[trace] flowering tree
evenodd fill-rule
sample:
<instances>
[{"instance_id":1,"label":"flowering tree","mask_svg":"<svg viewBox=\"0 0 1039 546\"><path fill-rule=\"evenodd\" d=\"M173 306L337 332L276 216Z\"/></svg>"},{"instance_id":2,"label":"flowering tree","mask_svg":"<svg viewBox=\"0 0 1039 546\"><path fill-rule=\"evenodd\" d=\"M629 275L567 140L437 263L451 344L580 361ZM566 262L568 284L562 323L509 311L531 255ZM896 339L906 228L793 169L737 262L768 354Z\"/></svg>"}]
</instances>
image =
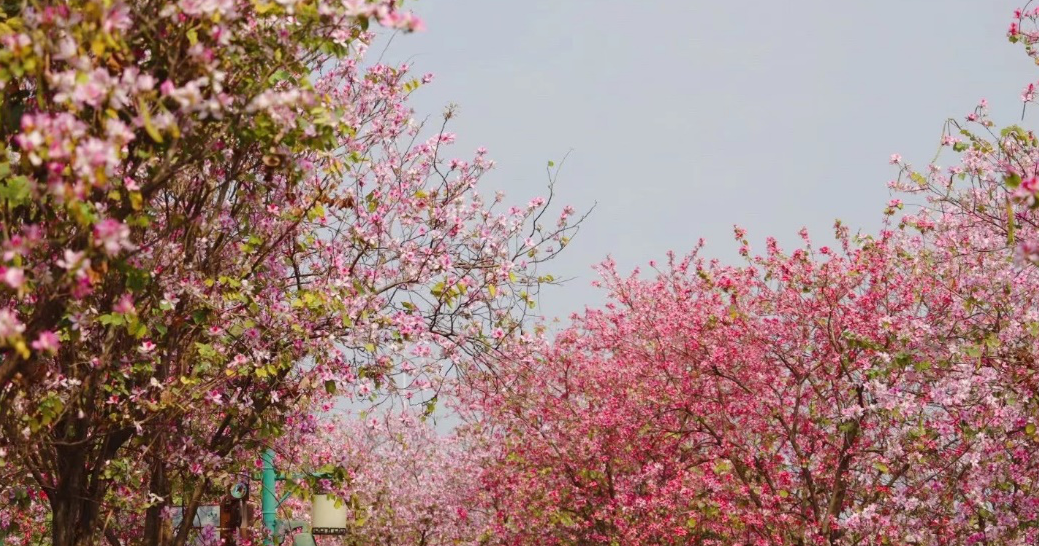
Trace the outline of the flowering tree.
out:
<instances>
[{"instance_id":1,"label":"flowering tree","mask_svg":"<svg viewBox=\"0 0 1039 546\"><path fill-rule=\"evenodd\" d=\"M480 425L498 440L497 459L483 473L495 519L492 528L504 544L868 544L968 544L973 543L1030 544L1037 538L1036 428L1037 270L1018 271L1005 253L964 252L964 245L988 235L956 226L950 232L924 237L907 229L882 232L878 238L855 239L839 226L840 249L804 247L786 255L771 240L765 256L752 257L738 229L747 266L728 267L696 257L671 261L655 279L621 278L609 262L602 270L613 301L603 310L586 312L544 352L498 370L508 379L468 395L483 410Z\"/></svg>"},{"instance_id":2,"label":"flowering tree","mask_svg":"<svg viewBox=\"0 0 1039 546\"><path fill-rule=\"evenodd\" d=\"M517 354L486 386L467 392L477 432L490 440L498 457L483 469L491 527L502 543L749 544L1031 544L1037 539L1036 426L1039 272L1022 264L1038 263L1039 139L1016 125L996 132L983 103L962 122L951 121L941 143L963 157L952 169L931 165L921 173L893 155L904 175L891 186L909 201L924 195L921 210L902 215L903 199L893 199L885 212L894 222L875 237L852 237L838 224L839 249L806 245L788 256L770 240L766 254L753 257L740 229L736 231L747 266L728 267L696 257L670 261L655 279L623 278L608 261L602 271L613 301L604 309L589 311L541 352ZM1008 35L1035 57L1037 9L1017 11ZM1027 86L1022 99L1034 101L1034 85Z\"/></svg>"},{"instance_id":3,"label":"flowering tree","mask_svg":"<svg viewBox=\"0 0 1039 546\"><path fill-rule=\"evenodd\" d=\"M925 170L916 170L898 154L892 155L891 162L901 168L901 176L889 185L896 190L925 197L927 201L925 207L931 216L946 224L954 223L964 229L974 226L993 236L984 242L974 241L978 249L992 251L1013 248L1019 261L1039 265L1039 223L1035 211L1039 203L1039 144L1033 131L1014 125L999 129L989 116L987 100L982 99L976 108L962 119L949 119L942 135L939 152ZM1039 28L1039 8L1016 10L1007 33L1010 42L1023 46L1027 55L1034 60L1039 59ZM1036 101L1036 83L1029 83L1022 91L1021 98L1026 108ZM950 150L961 157L955 166L944 169L935 162ZM900 210L903 206L900 199L891 203ZM905 222L914 223L917 217L911 214Z\"/></svg>"},{"instance_id":4,"label":"flowering tree","mask_svg":"<svg viewBox=\"0 0 1039 546\"><path fill-rule=\"evenodd\" d=\"M17 546L46 543L43 539L47 532L47 501L41 490L32 482L31 478L16 470L15 472L0 472L0 499L3 503L3 509L0 509L0 536L4 537L5 543Z\"/></svg>"},{"instance_id":5,"label":"flowering tree","mask_svg":"<svg viewBox=\"0 0 1039 546\"><path fill-rule=\"evenodd\" d=\"M192 517L202 500L227 484L240 465L290 426L316 391L386 389L399 384L429 391L441 377L440 362L470 360L507 337L520 323L540 283L535 268L567 243L569 207L553 225L541 226L546 200L504 210L478 196L474 185L492 164L480 149L469 161L443 157L454 137L441 128L426 134L404 102L429 77L411 78L407 67L363 66L369 21L413 31L421 22L389 1L112 1L7 2L0 13L0 230L0 279L0 464L47 497L54 545L89 544L100 540L184 544ZM172 537L162 537L164 508L185 506L184 522Z\"/></svg>"},{"instance_id":6,"label":"flowering tree","mask_svg":"<svg viewBox=\"0 0 1039 546\"><path fill-rule=\"evenodd\" d=\"M328 478L305 482L286 505L286 513L300 519L309 518L309 495L317 491L334 496L347 504L349 531L340 541L353 546L374 545L409 545L442 546L477 543L484 527L476 514L468 512L477 501L479 451L453 437L439 435L419 412L380 410L356 415L338 416L316 424L315 429L280 453L279 466L303 474L319 470L332 471Z\"/></svg>"}]
</instances>

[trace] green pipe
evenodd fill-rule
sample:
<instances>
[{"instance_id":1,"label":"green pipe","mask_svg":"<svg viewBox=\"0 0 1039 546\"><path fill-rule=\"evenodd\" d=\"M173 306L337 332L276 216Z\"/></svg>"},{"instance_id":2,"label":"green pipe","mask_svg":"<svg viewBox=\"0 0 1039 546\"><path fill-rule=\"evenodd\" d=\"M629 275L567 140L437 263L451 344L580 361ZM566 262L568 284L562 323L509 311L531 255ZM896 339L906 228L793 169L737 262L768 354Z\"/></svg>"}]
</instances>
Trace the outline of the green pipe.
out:
<instances>
[{"instance_id":1,"label":"green pipe","mask_svg":"<svg viewBox=\"0 0 1039 546\"><path fill-rule=\"evenodd\" d=\"M261 504L263 523L272 537L275 530L276 512L278 504L276 496L276 486L277 476L274 464L275 453L272 449L268 449L263 453L262 492Z\"/></svg>"}]
</instances>

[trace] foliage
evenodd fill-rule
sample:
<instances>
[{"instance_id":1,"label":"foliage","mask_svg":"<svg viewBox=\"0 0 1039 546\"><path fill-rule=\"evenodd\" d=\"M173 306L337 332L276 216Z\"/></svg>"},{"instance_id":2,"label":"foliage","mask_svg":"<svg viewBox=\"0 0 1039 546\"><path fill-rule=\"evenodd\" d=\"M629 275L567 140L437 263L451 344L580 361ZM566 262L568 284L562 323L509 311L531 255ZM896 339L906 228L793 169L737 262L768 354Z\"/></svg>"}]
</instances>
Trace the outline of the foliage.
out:
<instances>
[{"instance_id":1,"label":"foliage","mask_svg":"<svg viewBox=\"0 0 1039 546\"><path fill-rule=\"evenodd\" d=\"M903 176L890 186L900 194L887 204L885 228L873 236L854 236L838 222L835 247L815 247L803 231L804 246L785 254L771 238L763 255L753 254L741 229L735 231L745 265L728 266L699 257L699 249L682 260L672 255L653 278L620 275L610 260L601 269L611 303L575 318L572 326L535 351L520 349L481 386L467 391L472 437L484 438L495 455L482 471L490 527L500 544L1031 544L1039 538L1037 460L1039 321L1039 258L1039 139L1018 125L996 131L983 103L962 122L951 121L941 144L960 156L956 166L919 172L894 155ZM1036 58L1038 10L1018 11L1008 36ZM1034 101L1034 84L1023 92L1025 103Z\"/></svg>"},{"instance_id":2,"label":"foliage","mask_svg":"<svg viewBox=\"0 0 1039 546\"><path fill-rule=\"evenodd\" d=\"M202 500L222 491L243 464L298 422L316 392L366 395L402 386L429 397L442 378L442 364L477 359L520 326L539 284L536 266L567 244L569 207L553 226L534 225L548 206L545 199L505 209L500 195L487 202L476 191L477 180L493 165L481 148L469 161L443 157L454 136L441 127L431 132L415 121L405 100L431 77L412 77L407 66L364 65L369 21L411 31L421 25L414 16L386 0L288 0L72 1L5 1L0 19L0 247L0 464L12 487L43 491L50 505L54 544L89 544L101 539L159 544L164 509L183 504L189 514L171 542L184 544L191 515Z\"/></svg>"},{"instance_id":3,"label":"foliage","mask_svg":"<svg viewBox=\"0 0 1039 546\"><path fill-rule=\"evenodd\" d=\"M481 451L455 437L441 435L419 412L379 410L353 415L339 415L318 424L315 431L280 454L287 468L294 468L301 475L311 472L332 471L326 479L307 480L286 505L286 514L302 519L309 518L309 496L316 492L330 494L347 504L349 533L340 539L326 538L321 540L351 546L384 545L388 544L438 546L477 543L482 526L478 513L469 513L469 507L475 506L478 484L471 478L477 474Z\"/></svg>"}]
</instances>

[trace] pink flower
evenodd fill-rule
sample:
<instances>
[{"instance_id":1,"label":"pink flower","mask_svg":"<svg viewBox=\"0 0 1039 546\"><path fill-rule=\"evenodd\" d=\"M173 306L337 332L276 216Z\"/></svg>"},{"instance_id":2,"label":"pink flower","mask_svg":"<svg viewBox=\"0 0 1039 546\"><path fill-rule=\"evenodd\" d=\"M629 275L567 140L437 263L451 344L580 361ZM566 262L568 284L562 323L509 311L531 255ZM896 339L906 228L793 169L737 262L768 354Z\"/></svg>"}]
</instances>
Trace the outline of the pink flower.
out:
<instances>
[{"instance_id":1,"label":"pink flower","mask_svg":"<svg viewBox=\"0 0 1039 546\"><path fill-rule=\"evenodd\" d=\"M0 268L2 274L3 282L12 288L17 290L17 289L21 288L25 280L23 269L15 267L9 268Z\"/></svg>"},{"instance_id":2,"label":"pink flower","mask_svg":"<svg viewBox=\"0 0 1039 546\"><path fill-rule=\"evenodd\" d=\"M107 174L119 163L119 155L115 145L110 142L95 138L90 138L80 143L76 148L76 155L74 163L77 172L86 179L93 180L97 171L102 170Z\"/></svg>"},{"instance_id":3,"label":"pink flower","mask_svg":"<svg viewBox=\"0 0 1039 546\"><path fill-rule=\"evenodd\" d=\"M1025 262L1033 264L1039 264L1039 241L1031 240L1021 241L1016 249L1015 256L1019 262Z\"/></svg>"},{"instance_id":4,"label":"pink flower","mask_svg":"<svg viewBox=\"0 0 1039 546\"><path fill-rule=\"evenodd\" d=\"M138 351L143 354L148 354L152 352L156 349L156 344L148 340L146 340L139 346Z\"/></svg>"},{"instance_id":5,"label":"pink flower","mask_svg":"<svg viewBox=\"0 0 1039 546\"><path fill-rule=\"evenodd\" d=\"M228 0L182 0L177 3L184 14L194 17L209 16L213 14L228 15L232 15L236 14L236 9L235 2Z\"/></svg>"},{"instance_id":6,"label":"pink flower","mask_svg":"<svg viewBox=\"0 0 1039 546\"><path fill-rule=\"evenodd\" d=\"M1037 193L1039 193L1039 177L1030 177L1021 181L1020 185L1013 191L1013 197L1029 207L1035 206Z\"/></svg>"},{"instance_id":7,"label":"pink flower","mask_svg":"<svg viewBox=\"0 0 1039 546\"><path fill-rule=\"evenodd\" d=\"M95 108L100 107L112 84L112 80L106 69L98 68L89 73L86 81L77 82L71 93L71 99L78 104L86 104Z\"/></svg>"},{"instance_id":8,"label":"pink flower","mask_svg":"<svg viewBox=\"0 0 1039 546\"><path fill-rule=\"evenodd\" d=\"M114 307L114 311L118 313L126 314L135 312L135 310L132 296L129 294L125 294L121 296Z\"/></svg>"},{"instance_id":9,"label":"pink flower","mask_svg":"<svg viewBox=\"0 0 1039 546\"><path fill-rule=\"evenodd\" d=\"M128 29L132 26L133 22L129 15L129 10L125 4L117 3L106 13L102 23L102 27L106 33L113 34L117 31L124 31Z\"/></svg>"},{"instance_id":10,"label":"pink flower","mask_svg":"<svg viewBox=\"0 0 1039 546\"><path fill-rule=\"evenodd\" d=\"M94 232L95 244L102 247L105 253L109 256L114 256L122 249L130 250L136 247L129 241L130 231L126 225L120 221L109 218L101 221L94 226Z\"/></svg>"},{"instance_id":11,"label":"pink flower","mask_svg":"<svg viewBox=\"0 0 1039 546\"><path fill-rule=\"evenodd\" d=\"M16 312L8 308L0 309L0 339L7 339L15 337L21 334L25 329L25 325L18 320Z\"/></svg>"},{"instance_id":12,"label":"pink flower","mask_svg":"<svg viewBox=\"0 0 1039 546\"><path fill-rule=\"evenodd\" d=\"M89 269L91 264L89 259L84 257L85 252L66 249L64 252L64 257L56 262L58 266L81 278L85 276L86 269Z\"/></svg>"},{"instance_id":13,"label":"pink flower","mask_svg":"<svg viewBox=\"0 0 1039 546\"><path fill-rule=\"evenodd\" d=\"M43 331L38 335L36 340L32 342L31 347L36 350L52 354L56 352L60 344L58 337L54 332L48 331Z\"/></svg>"},{"instance_id":14,"label":"pink flower","mask_svg":"<svg viewBox=\"0 0 1039 546\"><path fill-rule=\"evenodd\" d=\"M896 153L897 154L892 154L890 157L890 163L893 164L900 164L902 161L902 157L901 155Z\"/></svg>"},{"instance_id":15,"label":"pink flower","mask_svg":"<svg viewBox=\"0 0 1039 546\"><path fill-rule=\"evenodd\" d=\"M401 29L410 32L417 32L425 29L424 22L419 18L410 12L401 12L380 6L376 11L380 24L390 28Z\"/></svg>"}]
</instances>

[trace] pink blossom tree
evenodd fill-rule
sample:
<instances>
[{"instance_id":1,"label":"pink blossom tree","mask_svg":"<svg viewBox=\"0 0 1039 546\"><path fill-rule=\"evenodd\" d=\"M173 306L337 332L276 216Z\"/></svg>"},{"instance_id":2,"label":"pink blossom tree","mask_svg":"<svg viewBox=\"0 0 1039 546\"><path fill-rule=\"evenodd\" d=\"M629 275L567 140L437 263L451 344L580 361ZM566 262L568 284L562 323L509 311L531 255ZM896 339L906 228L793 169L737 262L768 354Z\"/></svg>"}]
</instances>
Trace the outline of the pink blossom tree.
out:
<instances>
[{"instance_id":1,"label":"pink blossom tree","mask_svg":"<svg viewBox=\"0 0 1039 546\"><path fill-rule=\"evenodd\" d=\"M303 475L316 470L330 472L328 479L311 479L299 484L291 501L286 503L285 514L300 519L308 519L310 505L307 500L311 494L324 492L345 502L348 508L349 533L340 540L350 545L406 545L443 546L478 543L486 527L479 518L480 512L469 513L473 506L478 506L478 467L481 451L453 436L438 433L422 413L409 410L378 409L351 415L340 414L316 424L315 430L305 434L279 453L279 466Z\"/></svg>"},{"instance_id":2,"label":"pink blossom tree","mask_svg":"<svg viewBox=\"0 0 1039 546\"><path fill-rule=\"evenodd\" d=\"M504 379L467 395L480 410L478 424L497 441L497 459L483 472L496 535L503 544L722 544L1033 543L1039 496L1036 480L1036 309L1039 271L1014 267L1008 253L962 252L961 239L975 236L956 227L953 233L924 237L907 230L883 231L878 238L854 238L839 226L840 249L806 246L786 255L771 240L765 255L752 257L739 231L748 265L733 268L699 258L671 259L655 278L621 277L609 261L602 270L613 301L605 309L589 311L547 349L496 369Z\"/></svg>"},{"instance_id":3,"label":"pink blossom tree","mask_svg":"<svg viewBox=\"0 0 1039 546\"><path fill-rule=\"evenodd\" d=\"M520 325L542 280L535 267L567 244L569 207L549 225L541 222L547 201L503 209L500 196L485 201L475 189L478 180L492 165L481 149L470 160L444 157L454 137L441 126L429 132L414 119L405 99L430 77L412 78L407 66L363 65L369 21L411 31L422 23L390 0L298 1L48 1L4 4L0 21L0 247L0 468L46 497L54 545L92 544L100 540L183 544L199 503L222 490L260 450L285 433L317 392L392 389L401 373L426 390L442 379L442 364L478 359ZM185 508L184 522L172 537L163 537L163 512L174 504Z\"/></svg>"},{"instance_id":4,"label":"pink blossom tree","mask_svg":"<svg viewBox=\"0 0 1039 546\"><path fill-rule=\"evenodd\" d=\"M1039 262L1039 139L1017 125L996 131L983 102L961 122L952 120L941 144L961 156L951 169L931 164L922 172L893 155L903 177L890 185L899 194L887 204L885 228L873 236L853 235L837 224L837 248L813 246L804 232L804 246L785 254L772 239L763 255L753 255L741 229L736 233L746 265L728 266L698 256L670 260L651 278L621 276L610 261L601 268L611 303L574 318L573 325L537 350L522 346L491 374L464 393L473 438L484 438L493 455L483 467L485 519L500 544L1033 544L1037 538L1039 389L1039 270L1032 266ZM1008 35L1036 57L1038 10L1017 11ZM1035 101L1034 83L1023 92L1025 102Z\"/></svg>"}]
</instances>

